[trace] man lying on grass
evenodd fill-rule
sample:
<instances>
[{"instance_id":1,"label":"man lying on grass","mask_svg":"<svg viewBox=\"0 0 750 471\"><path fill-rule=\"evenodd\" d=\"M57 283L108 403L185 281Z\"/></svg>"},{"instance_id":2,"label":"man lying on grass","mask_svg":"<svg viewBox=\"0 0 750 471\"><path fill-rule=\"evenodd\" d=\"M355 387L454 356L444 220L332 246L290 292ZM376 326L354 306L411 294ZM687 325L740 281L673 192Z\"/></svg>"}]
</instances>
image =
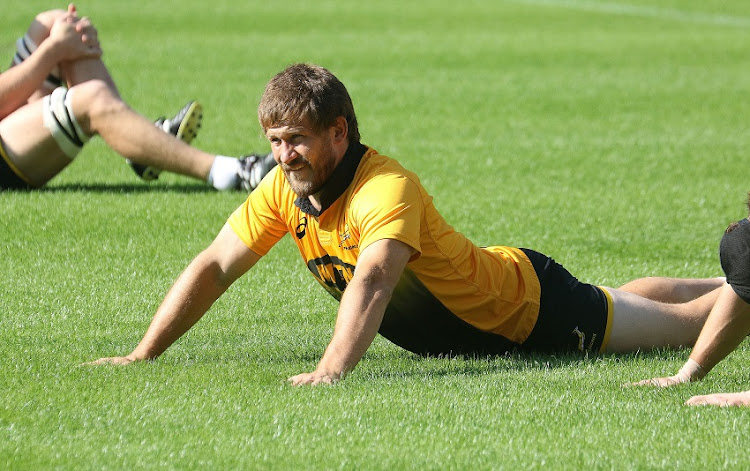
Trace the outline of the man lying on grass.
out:
<instances>
[{"instance_id":1,"label":"man lying on grass","mask_svg":"<svg viewBox=\"0 0 750 471\"><path fill-rule=\"evenodd\" d=\"M344 85L325 68L297 63L277 75L268 83L259 106L259 120L278 164L229 219L212 244L193 260L166 296L141 342L128 356L99 359L92 364L122 364L155 358L192 327L237 278L244 274L289 231L311 273L340 303L333 336L315 370L288 379L294 385L333 383L354 369L378 333L411 352L428 355L451 354L492 355L514 350L548 352L562 351L625 352L656 347L689 345L694 342L718 294L719 280L679 281L647 278L618 290L580 283L553 259L532 250L500 246L479 248L445 222L416 175L361 142L352 102ZM686 300L683 304L654 302L633 292L648 293L665 301Z\"/></svg>"}]
</instances>

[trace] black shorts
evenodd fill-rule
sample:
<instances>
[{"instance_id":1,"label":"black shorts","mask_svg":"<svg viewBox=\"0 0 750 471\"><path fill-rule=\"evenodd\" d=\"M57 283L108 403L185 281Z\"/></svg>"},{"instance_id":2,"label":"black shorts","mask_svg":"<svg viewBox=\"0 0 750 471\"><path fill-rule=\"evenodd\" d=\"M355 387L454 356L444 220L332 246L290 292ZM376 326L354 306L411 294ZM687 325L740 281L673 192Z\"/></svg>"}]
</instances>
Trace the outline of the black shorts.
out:
<instances>
[{"instance_id":1,"label":"black shorts","mask_svg":"<svg viewBox=\"0 0 750 471\"><path fill-rule=\"evenodd\" d=\"M579 281L562 266L549 257L529 249L521 249L530 259L539 279L541 290L540 312L536 324L528 338L521 346L523 350L548 352L558 351L602 352L606 346L612 314L612 301L605 289Z\"/></svg>"},{"instance_id":2,"label":"black shorts","mask_svg":"<svg viewBox=\"0 0 750 471\"><path fill-rule=\"evenodd\" d=\"M29 189L33 188L22 179L12 170L7 161L7 154L2 146L2 142L0 140L0 191L8 189Z\"/></svg>"},{"instance_id":3,"label":"black shorts","mask_svg":"<svg viewBox=\"0 0 750 471\"><path fill-rule=\"evenodd\" d=\"M743 219L732 225L728 228L721 241L720 248L720 259L722 268L725 273L727 283L732 287L736 294L746 302L750 304L750 221L747 219Z\"/></svg>"},{"instance_id":4,"label":"black shorts","mask_svg":"<svg viewBox=\"0 0 750 471\"><path fill-rule=\"evenodd\" d=\"M501 335L483 331L456 316L430 293L408 267L404 272L387 308L379 330L381 335L402 348L421 355L496 355L514 351L553 353L560 352L599 352L606 346L608 327L611 323L611 303L605 290L576 280L568 271L548 257L533 251L522 249L530 259L539 279L541 287L541 297L540 310L537 321L528 338L521 345Z\"/></svg>"}]
</instances>

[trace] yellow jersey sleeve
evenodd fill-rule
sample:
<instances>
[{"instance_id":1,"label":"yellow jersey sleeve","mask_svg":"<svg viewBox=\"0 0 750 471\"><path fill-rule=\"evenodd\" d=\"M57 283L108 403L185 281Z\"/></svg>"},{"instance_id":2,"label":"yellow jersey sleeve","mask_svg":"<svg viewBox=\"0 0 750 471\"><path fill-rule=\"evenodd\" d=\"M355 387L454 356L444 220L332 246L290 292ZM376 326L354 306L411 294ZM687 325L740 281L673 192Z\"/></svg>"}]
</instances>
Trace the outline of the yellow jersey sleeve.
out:
<instances>
[{"instance_id":1,"label":"yellow jersey sleeve","mask_svg":"<svg viewBox=\"0 0 750 471\"><path fill-rule=\"evenodd\" d=\"M359 246L361 251L372 243L382 239L395 239L408 245L420 253L421 249L420 238L421 224L423 220L424 206L419 186L407 177L403 175L393 174L383 174L368 181L360 188L351 204L352 216L359 230Z\"/></svg>"},{"instance_id":2,"label":"yellow jersey sleeve","mask_svg":"<svg viewBox=\"0 0 750 471\"><path fill-rule=\"evenodd\" d=\"M241 240L254 252L263 257L287 232L287 227L281 215L279 208L279 201L280 197L274 189L274 179L283 178L283 172L278 172L276 166L274 175L269 174L261 183L248 197L242 205L237 208L229 218L227 222Z\"/></svg>"}]
</instances>

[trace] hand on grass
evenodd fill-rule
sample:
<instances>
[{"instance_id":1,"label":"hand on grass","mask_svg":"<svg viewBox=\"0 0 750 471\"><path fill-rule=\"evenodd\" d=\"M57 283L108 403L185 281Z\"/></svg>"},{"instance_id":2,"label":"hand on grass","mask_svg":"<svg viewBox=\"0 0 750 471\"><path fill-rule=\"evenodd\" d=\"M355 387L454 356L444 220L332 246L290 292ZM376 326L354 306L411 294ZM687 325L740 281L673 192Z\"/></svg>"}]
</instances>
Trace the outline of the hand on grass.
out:
<instances>
[{"instance_id":1,"label":"hand on grass","mask_svg":"<svg viewBox=\"0 0 750 471\"><path fill-rule=\"evenodd\" d=\"M688 382L691 380L685 376L678 373L678 374L672 376L666 377L653 378L644 380L637 382L631 383L627 383L626 386L653 386L657 387L664 388Z\"/></svg>"},{"instance_id":2,"label":"hand on grass","mask_svg":"<svg viewBox=\"0 0 750 471\"><path fill-rule=\"evenodd\" d=\"M690 358L676 374L672 376L648 379L633 383L627 383L626 386L654 386L664 388L693 381L697 381L703 378L708 373L696 361Z\"/></svg>"},{"instance_id":3,"label":"hand on grass","mask_svg":"<svg viewBox=\"0 0 750 471\"><path fill-rule=\"evenodd\" d=\"M112 365L127 365L137 360L129 356L124 357L109 357L101 358L97 360L91 362L83 363L82 366L89 366Z\"/></svg>"},{"instance_id":4,"label":"hand on grass","mask_svg":"<svg viewBox=\"0 0 750 471\"><path fill-rule=\"evenodd\" d=\"M741 406L750 406L750 390L748 391L733 393L720 393L705 395L693 396L684 404L688 405L709 405L722 407Z\"/></svg>"},{"instance_id":5,"label":"hand on grass","mask_svg":"<svg viewBox=\"0 0 750 471\"><path fill-rule=\"evenodd\" d=\"M341 380L343 375L341 374L329 372L320 372L316 371L311 373L304 373L288 378L288 382L293 386L311 385L312 386L323 384L333 384Z\"/></svg>"}]
</instances>

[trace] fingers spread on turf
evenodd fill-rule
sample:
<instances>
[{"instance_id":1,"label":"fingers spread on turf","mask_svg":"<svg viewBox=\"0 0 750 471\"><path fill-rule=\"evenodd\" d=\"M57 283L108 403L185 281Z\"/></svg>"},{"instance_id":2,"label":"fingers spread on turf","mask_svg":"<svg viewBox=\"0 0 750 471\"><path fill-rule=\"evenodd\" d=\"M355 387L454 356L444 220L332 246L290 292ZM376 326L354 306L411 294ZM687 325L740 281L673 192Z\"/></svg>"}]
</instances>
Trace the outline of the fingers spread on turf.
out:
<instances>
[{"instance_id":1,"label":"fingers spread on turf","mask_svg":"<svg viewBox=\"0 0 750 471\"><path fill-rule=\"evenodd\" d=\"M288 382L293 386L300 386L307 385L314 386L322 384L332 384L336 382L336 379L326 374L323 374L314 372L312 373L305 373L301 374L288 378Z\"/></svg>"},{"instance_id":2,"label":"fingers spread on turf","mask_svg":"<svg viewBox=\"0 0 750 471\"><path fill-rule=\"evenodd\" d=\"M112 365L126 365L132 363L133 360L127 357L104 357L106 358L101 358L97 360L90 362L83 363L81 366L89 366Z\"/></svg>"},{"instance_id":3,"label":"fingers spread on turf","mask_svg":"<svg viewBox=\"0 0 750 471\"><path fill-rule=\"evenodd\" d=\"M681 376L675 375L676 376L653 378L631 383L624 384L624 387L634 387L647 386L664 388L680 384L687 382L687 380Z\"/></svg>"}]
</instances>

